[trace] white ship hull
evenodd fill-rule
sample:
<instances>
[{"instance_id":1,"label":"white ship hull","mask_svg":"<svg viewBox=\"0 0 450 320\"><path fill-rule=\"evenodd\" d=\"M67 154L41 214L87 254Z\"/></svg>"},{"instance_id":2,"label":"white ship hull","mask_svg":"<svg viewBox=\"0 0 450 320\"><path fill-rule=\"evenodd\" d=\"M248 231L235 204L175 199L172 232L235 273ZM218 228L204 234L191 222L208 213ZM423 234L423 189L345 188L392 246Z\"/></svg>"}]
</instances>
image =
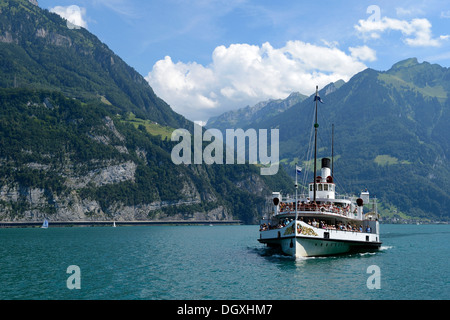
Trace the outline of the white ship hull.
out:
<instances>
[{"instance_id":1,"label":"white ship hull","mask_svg":"<svg viewBox=\"0 0 450 320\"><path fill-rule=\"evenodd\" d=\"M259 241L273 247L279 247L283 253L297 258L304 257L309 257L335 255L347 253L355 251L379 249L381 243L377 234L362 232L333 230L316 228L300 221L293 222L283 228L261 231ZM295 224L297 226L294 231Z\"/></svg>"}]
</instances>

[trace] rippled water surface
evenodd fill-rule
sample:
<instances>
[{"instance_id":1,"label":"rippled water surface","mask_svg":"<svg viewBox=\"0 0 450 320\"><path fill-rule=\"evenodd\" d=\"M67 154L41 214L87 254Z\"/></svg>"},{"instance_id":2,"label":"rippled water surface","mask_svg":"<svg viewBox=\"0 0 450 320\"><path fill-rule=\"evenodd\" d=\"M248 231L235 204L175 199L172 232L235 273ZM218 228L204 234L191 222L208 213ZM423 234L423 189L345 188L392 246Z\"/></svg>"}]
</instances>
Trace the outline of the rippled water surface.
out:
<instances>
[{"instance_id":1,"label":"rippled water surface","mask_svg":"<svg viewBox=\"0 0 450 320\"><path fill-rule=\"evenodd\" d=\"M66 228L32 229L0 229L0 299L165 299L174 300L209 299L291 300L304 299L450 299L450 225L381 225L383 246L380 251L373 253L362 253L332 257L295 260L258 243L258 226L153 226ZM81 289L68 289L66 280L73 275L67 272L67 268L72 265L79 266ZM381 289L369 289L367 283L375 283L369 277L377 275ZM379 274L367 273L370 266L378 266Z\"/></svg>"}]
</instances>

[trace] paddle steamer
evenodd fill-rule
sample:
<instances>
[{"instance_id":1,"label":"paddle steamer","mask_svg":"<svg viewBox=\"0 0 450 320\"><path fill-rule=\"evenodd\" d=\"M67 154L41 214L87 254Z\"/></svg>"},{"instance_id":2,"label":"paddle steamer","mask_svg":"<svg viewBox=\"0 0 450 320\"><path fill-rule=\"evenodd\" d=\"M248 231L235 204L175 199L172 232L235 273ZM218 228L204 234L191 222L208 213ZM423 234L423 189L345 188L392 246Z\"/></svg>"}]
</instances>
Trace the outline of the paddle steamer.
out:
<instances>
[{"instance_id":1,"label":"paddle steamer","mask_svg":"<svg viewBox=\"0 0 450 320\"><path fill-rule=\"evenodd\" d=\"M297 172L296 176L296 194L295 198L283 196L280 192L272 192L272 208L269 216L262 219L260 225L260 236L258 241L269 246L278 247L286 254L296 257L326 256L364 250L377 250L381 246L376 199L371 199L368 191L364 190L359 196L342 196L337 194L332 171L330 167L331 158L324 158L320 161L322 165L320 175L316 174L317 146L317 102L321 101L316 87L315 105L314 170L313 182L308 184L308 193L298 196Z\"/></svg>"}]
</instances>

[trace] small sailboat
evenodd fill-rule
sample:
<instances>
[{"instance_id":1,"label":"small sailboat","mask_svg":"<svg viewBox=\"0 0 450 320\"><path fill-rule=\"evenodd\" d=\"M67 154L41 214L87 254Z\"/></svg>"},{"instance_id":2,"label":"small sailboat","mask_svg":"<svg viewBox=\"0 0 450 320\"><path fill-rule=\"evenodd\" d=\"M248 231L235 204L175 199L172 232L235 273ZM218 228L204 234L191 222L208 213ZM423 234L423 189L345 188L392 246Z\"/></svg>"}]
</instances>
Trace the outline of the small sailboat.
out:
<instances>
[{"instance_id":1,"label":"small sailboat","mask_svg":"<svg viewBox=\"0 0 450 320\"><path fill-rule=\"evenodd\" d=\"M113 223L113 227L116 227L116 224L114 220Z\"/></svg>"},{"instance_id":2,"label":"small sailboat","mask_svg":"<svg viewBox=\"0 0 450 320\"><path fill-rule=\"evenodd\" d=\"M41 227L41 228L46 229L48 228L48 220L46 219L44 219L44 221Z\"/></svg>"}]
</instances>

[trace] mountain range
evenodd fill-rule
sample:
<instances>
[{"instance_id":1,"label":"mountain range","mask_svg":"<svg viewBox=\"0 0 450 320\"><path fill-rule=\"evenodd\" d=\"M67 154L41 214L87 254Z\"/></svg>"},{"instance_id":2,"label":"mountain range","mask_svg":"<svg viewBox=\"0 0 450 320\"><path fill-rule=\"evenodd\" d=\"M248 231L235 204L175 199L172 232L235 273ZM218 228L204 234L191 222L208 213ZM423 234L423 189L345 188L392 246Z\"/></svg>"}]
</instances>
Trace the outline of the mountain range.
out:
<instances>
[{"instance_id":1,"label":"mountain range","mask_svg":"<svg viewBox=\"0 0 450 320\"><path fill-rule=\"evenodd\" d=\"M341 192L358 193L367 187L372 195L379 199L379 208L386 217L405 218L412 217L431 220L448 220L450 213L450 168L448 161L450 154L450 69L426 62L419 63L415 57L394 64L388 71L378 71L369 68L355 75L347 82L340 81L330 84L318 91L323 103L318 103L318 131L319 157L333 157L335 179ZM295 164L302 165L311 178L311 161L307 156L311 143L311 135L313 127L314 94L282 111L260 117L255 121L249 117L246 123L240 122L241 128L278 128L280 135L280 159L293 178ZM251 114L251 108L245 108L234 113L216 117L208 126L218 125L222 128L233 127L235 120L227 121L242 113ZM219 125L216 119L222 119Z\"/></svg>"},{"instance_id":2,"label":"mountain range","mask_svg":"<svg viewBox=\"0 0 450 320\"><path fill-rule=\"evenodd\" d=\"M72 221L97 220L106 221L153 220L240 220L246 223L254 223L261 216L266 204L266 197L271 191L291 188L292 181L282 169L276 176L261 176L259 168L253 165L175 165L171 159L171 152L175 144L170 138L174 129L182 128L193 131L193 123L173 111L167 103L157 97L145 79L92 34L83 28L74 28L58 15L38 7L35 1L19 0L0 0L0 221L42 221L45 217L51 221Z\"/></svg>"},{"instance_id":3,"label":"mountain range","mask_svg":"<svg viewBox=\"0 0 450 320\"><path fill-rule=\"evenodd\" d=\"M207 128L215 128L220 130L223 132L228 128L242 128L247 126L250 124L256 124L287 110L294 105L306 99L308 97L298 92L293 92L285 99L274 99L257 103L257 104L251 107L249 106L240 109L227 112L215 117L210 118L207 123Z\"/></svg>"},{"instance_id":4,"label":"mountain range","mask_svg":"<svg viewBox=\"0 0 450 320\"><path fill-rule=\"evenodd\" d=\"M174 165L170 157L175 143L169 140L175 128L184 128L192 132L194 124L172 110L169 105L157 96L144 78L86 29L71 28L65 20L27 0L0 0L0 221L41 221L44 217L61 221L92 220L158 220L197 219L226 220L239 219L246 223L254 223L263 213L267 198L273 190L292 193L295 164L304 167L303 178L311 177L309 150L313 125L314 99L295 92L285 99L267 101L208 120L208 128L279 129L281 168L276 176L261 176L259 168L252 165ZM366 188L379 199L379 209L385 217L411 217L448 220L450 213L450 171L448 163L450 144L450 69L411 58L394 64L387 72L367 69L353 76L348 82L338 81L320 89L319 93L324 103L318 104L319 126L318 135L319 157L333 157L334 173L339 191L356 194ZM331 147L331 127L334 131L333 155Z\"/></svg>"}]
</instances>

